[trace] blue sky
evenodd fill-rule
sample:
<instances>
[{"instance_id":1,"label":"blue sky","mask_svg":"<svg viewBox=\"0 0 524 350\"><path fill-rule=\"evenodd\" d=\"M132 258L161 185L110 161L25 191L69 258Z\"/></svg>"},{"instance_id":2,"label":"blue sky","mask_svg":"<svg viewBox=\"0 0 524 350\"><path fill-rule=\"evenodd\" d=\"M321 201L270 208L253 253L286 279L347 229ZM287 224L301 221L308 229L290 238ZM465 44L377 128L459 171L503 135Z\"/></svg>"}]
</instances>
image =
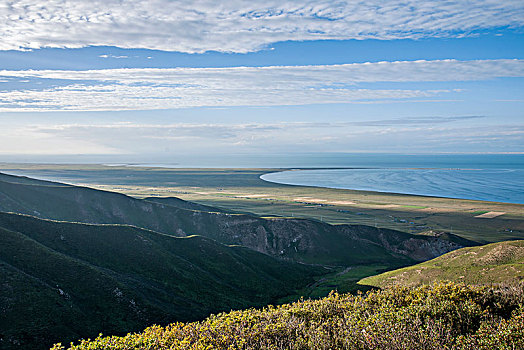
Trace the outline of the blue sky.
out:
<instances>
[{"instance_id":1,"label":"blue sky","mask_svg":"<svg viewBox=\"0 0 524 350\"><path fill-rule=\"evenodd\" d=\"M0 160L44 161L86 159L93 161L175 162L182 157L279 154L320 153L524 153L524 4L520 1L268 1L225 1L218 6L212 1L108 1L65 1L58 3L19 1L0 4L0 143Z\"/></svg>"}]
</instances>

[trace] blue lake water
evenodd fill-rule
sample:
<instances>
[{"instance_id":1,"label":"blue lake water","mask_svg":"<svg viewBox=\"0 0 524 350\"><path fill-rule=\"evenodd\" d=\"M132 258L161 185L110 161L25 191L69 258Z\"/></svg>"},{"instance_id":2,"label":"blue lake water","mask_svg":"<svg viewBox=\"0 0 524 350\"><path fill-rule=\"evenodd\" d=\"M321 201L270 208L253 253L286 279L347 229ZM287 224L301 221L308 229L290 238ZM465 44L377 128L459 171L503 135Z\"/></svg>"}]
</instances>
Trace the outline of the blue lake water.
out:
<instances>
[{"instance_id":1,"label":"blue lake water","mask_svg":"<svg viewBox=\"0 0 524 350\"><path fill-rule=\"evenodd\" d=\"M483 158L478 158L474 161L452 162L448 164L441 162L437 164L424 164L424 168L403 167L398 164L394 167L370 167L358 169L323 169L286 171L266 174L260 178L267 181L284 184L348 189L409 194L479 200L514 203L524 204L524 164L522 157L502 157L507 161L491 162L477 162ZM441 167L449 164L453 167Z\"/></svg>"}]
</instances>

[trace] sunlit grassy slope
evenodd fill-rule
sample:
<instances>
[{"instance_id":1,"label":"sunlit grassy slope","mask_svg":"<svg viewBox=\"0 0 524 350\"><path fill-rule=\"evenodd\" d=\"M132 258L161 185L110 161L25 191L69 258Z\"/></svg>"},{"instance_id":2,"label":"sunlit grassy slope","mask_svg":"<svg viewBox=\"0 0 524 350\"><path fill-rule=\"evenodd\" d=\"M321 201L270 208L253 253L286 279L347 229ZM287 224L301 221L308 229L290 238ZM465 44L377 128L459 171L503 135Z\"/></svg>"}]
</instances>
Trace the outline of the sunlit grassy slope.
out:
<instances>
[{"instance_id":1,"label":"sunlit grassy slope","mask_svg":"<svg viewBox=\"0 0 524 350\"><path fill-rule=\"evenodd\" d=\"M417 285L439 280L461 281L471 284L482 284L497 283L515 280L519 281L524 279L524 240L495 243L477 247L471 247L459 249L429 261L408 267L365 278L358 283L382 288L391 285Z\"/></svg>"},{"instance_id":2,"label":"sunlit grassy slope","mask_svg":"<svg viewBox=\"0 0 524 350\"><path fill-rule=\"evenodd\" d=\"M214 312L225 311L270 303L283 296L291 294L313 281L315 276L326 272L323 268L302 265L284 261L241 247L230 247L199 236L179 238L125 225L95 225L49 221L23 215L0 213L0 348L42 349L58 341L69 341L84 337L92 337L101 332L116 334L141 329L153 323L163 324L174 321L201 319Z\"/></svg>"},{"instance_id":3,"label":"sunlit grassy slope","mask_svg":"<svg viewBox=\"0 0 524 350\"><path fill-rule=\"evenodd\" d=\"M449 283L422 287L416 289L398 288L356 296L332 294L325 299L302 301L277 307L268 307L262 310L253 309L216 315L196 323L176 323L164 328L153 326L138 334L130 334L124 337L99 337L94 340L88 340L67 348L76 350L121 349L170 349L174 350L189 349L397 349L486 349L524 349L524 330L523 285L482 288ZM63 349L62 345L55 345L54 350Z\"/></svg>"}]
</instances>

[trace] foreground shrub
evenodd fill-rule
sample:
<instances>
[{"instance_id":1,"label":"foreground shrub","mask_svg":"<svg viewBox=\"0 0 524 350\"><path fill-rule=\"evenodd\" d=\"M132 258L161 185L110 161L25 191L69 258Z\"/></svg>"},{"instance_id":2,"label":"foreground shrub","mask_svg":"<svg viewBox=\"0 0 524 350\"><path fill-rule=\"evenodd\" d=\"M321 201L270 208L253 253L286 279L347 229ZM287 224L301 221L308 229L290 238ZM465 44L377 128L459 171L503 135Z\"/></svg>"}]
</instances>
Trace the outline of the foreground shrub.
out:
<instances>
[{"instance_id":1,"label":"foreground shrub","mask_svg":"<svg viewBox=\"0 0 524 350\"><path fill-rule=\"evenodd\" d=\"M365 295L341 295L334 293L320 300L305 300L276 307L270 306L262 310L252 309L214 315L201 322L171 324L167 327L153 326L138 334L129 334L123 337L99 337L94 340L83 340L77 345L71 344L70 350L121 349L189 349L193 350L216 349L464 349L524 349L524 309L523 305L524 285L485 287L475 287L452 283L441 283L415 288L395 287L387 290L370 292ZM52 350L65 349L61 344L56 344Z\"/></svg>"}]
</instances>

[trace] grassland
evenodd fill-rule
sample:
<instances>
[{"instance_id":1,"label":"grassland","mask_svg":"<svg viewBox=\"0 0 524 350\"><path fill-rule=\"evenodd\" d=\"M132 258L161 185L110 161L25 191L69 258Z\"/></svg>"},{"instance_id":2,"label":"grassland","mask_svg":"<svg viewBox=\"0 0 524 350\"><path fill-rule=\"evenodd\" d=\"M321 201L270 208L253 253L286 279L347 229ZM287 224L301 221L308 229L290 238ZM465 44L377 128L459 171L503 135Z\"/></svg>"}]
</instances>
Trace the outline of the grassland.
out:
<instances>
[{"instance_id":1,"label":"grassland","mask_svg":"<svg viewBox=\"0 0 524 350\"><path fill-rule=\"evenodd\" d=\"M457 237L443 241L434 237L413 236L404 232L359 225L332 225L313 220L290 218L276 218L266 219L244 214L219 213L216 209L173 198L150 197L146 200L129 197L123 194L0 174L0 211L20 213L46 219L95 224L130 225L170 235L183 236L190 234L198 234L228 245L241 245L281 258L305 263L325 266L326 276L295 292L287 293L284 301L296 300L301 297L322 297L335 288L343 293L365 288L356 284L361 278L387 270L401 267L432 258L437 255L472 242L453 242Z\"/></svg>"},{"instance_id":2,"label":"grassland","mask_svg":"<svg viewBox=\"0 0 524 350\"><path fill-rule=\"evenodd\" d=\"M106 190L119 192L139 198L150 197L177 197L198 203L266 217L292 217L309 218L334 224L361 224L399 230L412 233L434 234L449 232L480 243L485 243L524 238L524 205L397 194L274 184L259 179L262 174L283 169L173 169L142 167L92 165L58 165L0 164L0 171L56 180ZM494 217L477 217L490 212L505 213Z\"/></svg>"},{"instance_id":3,"label":"grassland","mask_svg":"<svg viewBox=\"0 0 524 350\"><path fill-rule=\"evenodd\" d=\"M524 349L524 332L523 285L486 287L470 287L460 284L442 283L413 289L395 288L356 296L333 294L320 300L307 300L275 307L271 306L260 310L253 309L214 315L200 322L188 323L175 323L165 327L153 326L138 334L129 334L124 337L100 337L69 346L70 350L135 349L163 350L240 349L300 349L307 350L338 349L357 350L386 349L465 350ZM64 346L57 344L52 350L64 350Z\"/></svg>"},{"instance_id":4,"label":"grassland","mask_svg":"<svg viewBox=\"0 0 524 350\"><path fill-rule=\"evenodd\" d=\"M436 258L419 264L369 277L362 279L359 284L383 288L393 285L413 286L430 283L434 281L461 281L468 284L488 284L524 280L524 240L494 243L477 247L470 247L459 249Z\"/></svg>"}]
</instances>

